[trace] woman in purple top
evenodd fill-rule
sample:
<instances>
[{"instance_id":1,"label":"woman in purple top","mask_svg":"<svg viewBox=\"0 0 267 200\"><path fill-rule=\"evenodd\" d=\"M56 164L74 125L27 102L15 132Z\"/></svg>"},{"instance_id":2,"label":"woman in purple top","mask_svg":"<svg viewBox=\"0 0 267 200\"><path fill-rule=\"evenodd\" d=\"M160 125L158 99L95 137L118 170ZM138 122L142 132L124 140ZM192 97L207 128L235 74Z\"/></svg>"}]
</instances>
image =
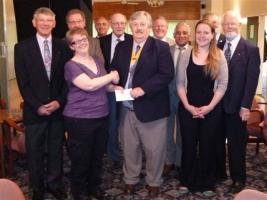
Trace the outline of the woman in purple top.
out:
<instances>
[{"instance_id":1,"label":"woman in purple top","mask_svg":"<svg viewBox=\"0 0 267 200\"><path fill-rule=\"evenodd\" d=\"M104 66L89 55L89 50L88 33L83 29L75 29L67 32L66 39L70 47L74 52L73 58L65 64L65 77L69 90L67 98L67 102L63 114L65 117L65 125L68 133L69 153L71 161L71 191L75 200L84 199L88 199L88 195L95 196L95 197L101 194L99 187L101 180L102 159L106 148L108 115L108 104L106 94L106 90L113 91L113 87L112 83L118 84L119 78L117 71L111 71L110 73L106 73Z\"/></svg>"}]
</instances>

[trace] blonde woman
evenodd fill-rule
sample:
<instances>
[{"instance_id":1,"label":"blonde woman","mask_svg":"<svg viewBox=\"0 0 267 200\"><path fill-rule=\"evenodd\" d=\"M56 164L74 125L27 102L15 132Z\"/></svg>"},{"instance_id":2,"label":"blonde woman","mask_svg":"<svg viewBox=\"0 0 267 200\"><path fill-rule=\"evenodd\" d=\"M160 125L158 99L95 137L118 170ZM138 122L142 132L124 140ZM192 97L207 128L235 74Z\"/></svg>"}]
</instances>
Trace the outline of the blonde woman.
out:
<instances>
[{"instance_id":1,"label":"blonde woman","mask_svg":"<svg viewBox=\"0 0 267 200\"><path fill-rule=\"evenodd\" d=\"M106 148L108 121L108 104L106 90L111 90L112 86L111 83L118 83L119 79L117 71L106 72L104 67L99 60L94 58L89 55L89 48L88 35L85 29L76 28L67 32L66 39L70 47L74 51L74 55L72 59L65 64L65 77L69 91L67 97L67 102L63 114L65 118L65 125L68 133L69 153L71 161L71 191L75 200L83 199L87 199L89 195L98 199L103 194L100 190L99 186L101 182L102 159Z\"/></svg>"}]
</instances>

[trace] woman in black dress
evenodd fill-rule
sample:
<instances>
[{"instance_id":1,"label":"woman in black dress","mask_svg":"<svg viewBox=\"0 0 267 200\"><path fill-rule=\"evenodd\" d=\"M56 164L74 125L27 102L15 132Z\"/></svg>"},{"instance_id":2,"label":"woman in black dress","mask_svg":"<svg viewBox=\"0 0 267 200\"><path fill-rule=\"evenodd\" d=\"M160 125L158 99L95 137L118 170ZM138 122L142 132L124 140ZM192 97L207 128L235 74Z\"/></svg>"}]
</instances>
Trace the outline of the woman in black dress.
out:
<instances>
[{"instance_id":1,"label":"woman in black dress","mask_svg":"<svg viewBox=\"0 0 267 200\"><path fill-rule=\"evenodd\" d=\"M195 43L192 50L186 50L182 56L178 67L177 80L177 91L181 101L179 108L179 116L181 128L182 144L182 166L180 179L181 183L180 192L196 191L200 191L206 196L211 196L215 195L214 191L215 179L215 174L214 157L217 128L221 122L222 112L220 102L226 90L228 81L228 67L223 52L216 47L215 31L207 21L201 20L196 24L195 31Z\"/></svg>"}]
</instances>

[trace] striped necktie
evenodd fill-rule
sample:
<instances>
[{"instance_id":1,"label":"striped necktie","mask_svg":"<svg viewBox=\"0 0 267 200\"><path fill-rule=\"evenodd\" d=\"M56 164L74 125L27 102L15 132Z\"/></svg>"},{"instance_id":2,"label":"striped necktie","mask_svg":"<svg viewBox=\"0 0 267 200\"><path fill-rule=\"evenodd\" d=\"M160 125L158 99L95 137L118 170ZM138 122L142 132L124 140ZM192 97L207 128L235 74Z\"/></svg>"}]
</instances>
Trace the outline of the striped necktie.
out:
<instances>
[{"instance_id":1,"label":"striped necktie","mask_svg":"<svg viewBox=\"0 0 267 200\"><path fill-rule=\"evenodd\" d=\"M224 53L225 54L225 58L226 58L228 65L231 59L231 44L229 41L227 44L227 47Z\"/></svg>"},{"instance_id":2,"label":"striped necktie","mask_svg":"<svg viewBox=\"0 0 267 200\"><path fill-rule=\"evenodd\" d=\"M49 79L50 79L51 63L52 57L51 59L51 54L48 43L48 40L44 40L44 62L47 74Z\"/></svg>"}]
</instances>

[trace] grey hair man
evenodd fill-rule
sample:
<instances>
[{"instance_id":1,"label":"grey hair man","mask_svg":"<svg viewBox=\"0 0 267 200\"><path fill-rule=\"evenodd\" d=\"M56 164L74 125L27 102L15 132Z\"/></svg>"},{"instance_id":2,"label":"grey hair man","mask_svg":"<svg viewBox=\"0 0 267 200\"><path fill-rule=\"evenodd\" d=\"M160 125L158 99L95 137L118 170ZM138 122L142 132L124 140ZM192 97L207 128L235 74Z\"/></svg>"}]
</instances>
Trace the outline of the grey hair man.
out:
<instances>
[{"instance_id":1,"label":"grey hair man","mask_svg":"<svg viewBox=\"0 0 267 200\"><path fill-rule=\"evenodd\" d=\"M134 99L125 101L122 104L120 126L124 160L123 170L124 174L124 180L126 184L126 192L132 195L135 185L139 182L142 166L142 151L145 151L146 163L146 176L145 180L149 187L149 198L155 198L158 196L163 179L162 174L165 158L167 119L170 112L169 107L169 98L168 85L172 79L174 73L174 69L169 47L167 43L149 36L151 29L152 23L150 14L144 11L136 11L130 18L130 26L133 36L130 40L118 44L114 56L111 66L119 72L120 77L119 90L130 89L125 91L130 91L130 96Z\"/></svg>"},{"instance_id":2,"label":"grey hair man","mask_svg":"<svg viewBox=\"0 0 267 200\"><path fill-rule=\"evenodd\" d=\"M174 44L175 44L174 40L168 37L167 36L168 27L168 23L165 17L161 16L159 16L153 21L153 25L152 28L154 37L163 41L167 42L170 46Z\"/></svg>"}]
</instances>

